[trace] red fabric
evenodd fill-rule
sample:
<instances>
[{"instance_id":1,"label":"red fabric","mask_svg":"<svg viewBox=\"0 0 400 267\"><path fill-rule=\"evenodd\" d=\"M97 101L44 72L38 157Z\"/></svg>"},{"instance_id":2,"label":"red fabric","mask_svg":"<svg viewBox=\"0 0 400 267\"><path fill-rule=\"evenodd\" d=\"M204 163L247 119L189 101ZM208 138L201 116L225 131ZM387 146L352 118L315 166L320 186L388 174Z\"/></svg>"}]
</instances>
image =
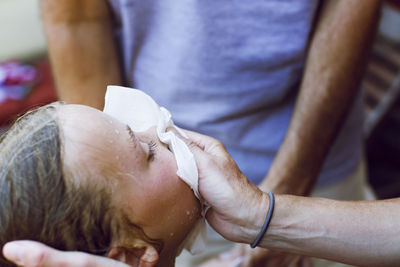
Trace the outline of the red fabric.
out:
<instances>
[{"instance_id":1,"label":"red fabric","mask_svg":"<svg viewBox=\"0 0 400 267\"><path fill-rule=\"evenodd\" d=\"M57 101L57 96L53 80L52 78L50 65L47 60L41 60L43 61L34 62L33 65L36 66L41 76L39 84L34 87L28 97L22 100L8 100L0 105L0 126L11 123L20 115L31 109L35 107L41 106L52 102Z\"/></svg>"}]
</instances>

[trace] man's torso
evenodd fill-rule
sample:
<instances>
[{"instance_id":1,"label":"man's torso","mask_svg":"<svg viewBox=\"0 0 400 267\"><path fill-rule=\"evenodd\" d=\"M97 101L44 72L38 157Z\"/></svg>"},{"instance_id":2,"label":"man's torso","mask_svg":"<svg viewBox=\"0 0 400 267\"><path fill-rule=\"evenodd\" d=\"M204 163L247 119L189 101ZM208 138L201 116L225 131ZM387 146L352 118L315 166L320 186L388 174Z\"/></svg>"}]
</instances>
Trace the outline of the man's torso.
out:
<instances>
[{"instance_id":1,"label":"man's torso","mask_svg":"<svg viewBox=\"0 0 400 267\"><path fill-rule=\"evenodd\" d=\"M223 142L246 176L254 182L259 183L265 176L286 133L292 113L303 71L309 39L318 2L317 0L292 0L226 1L188 0L184 1L162 0L111 0L116 19L126 80L130 86L143 90L154 98L160 106L165 106L172 114L175 123L181 127L201 132L215 137ZM334 145L322 172L319 184L329 184L338 178L347 176L358 164L361 150L360 127L362 108L360 100L353 109L337 141Z\"/></svg>"}]
</instances>

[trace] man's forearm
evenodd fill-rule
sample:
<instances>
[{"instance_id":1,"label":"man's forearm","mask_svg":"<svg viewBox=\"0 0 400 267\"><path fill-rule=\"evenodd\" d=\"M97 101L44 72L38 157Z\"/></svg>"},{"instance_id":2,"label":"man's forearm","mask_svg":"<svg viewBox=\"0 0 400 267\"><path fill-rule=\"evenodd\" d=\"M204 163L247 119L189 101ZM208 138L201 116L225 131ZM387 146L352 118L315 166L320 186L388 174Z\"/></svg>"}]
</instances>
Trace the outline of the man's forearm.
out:
<instances>
[{"instance_id":1,"label":"man's forearm","mask_svg":"<svg viewBox=\"0 0 400 267\"><path fill-rule=\"evenodd\" d=\"M399 226L400 218L398 211L400 203L400 199L381 201L340 201L318 198L312 198L284 195L276 195L274 215L267 231L259 246L267 248L337 261L358 266L397 266L400 260L399 251L400 247ZM260 229L265 219L265 207L262 211L254 208L254 212L260 214L258 221ZM255 239L254 233L244 242L249 243ZM253 233L252 229L249 233Z\"/></svg>"},{"instance_id":2,"label":"man's forearm","mask_svg":"<svg viewBox=\"0 0 400 267\"><path fill-rule=\"evenodd\" d=\"M43 22L47 38L50 57L54 75L60 100L66 101L68 103L76 103L88 105L99 109L103 109L105 92L107 84L121 84L121 73L115 44L112 32L112 26L108 6L106 0L41 0L40 4Z\"/></svg>"},{"instance_id":3,"label":"man's forearm","mask_svg":"<svg viewBox=\"0 0 400 267\"><path fill-rule=\"evenodd\" d=\"M310 46L303 78L299 94L288 132L266 179L261 186L262 190L302 195L306 195L310 193L326 156L343 122L357 92L375 30L379 9L379 0L360 1L356 0L331 0L325 1Z\"/></svg>"}]
</instances>

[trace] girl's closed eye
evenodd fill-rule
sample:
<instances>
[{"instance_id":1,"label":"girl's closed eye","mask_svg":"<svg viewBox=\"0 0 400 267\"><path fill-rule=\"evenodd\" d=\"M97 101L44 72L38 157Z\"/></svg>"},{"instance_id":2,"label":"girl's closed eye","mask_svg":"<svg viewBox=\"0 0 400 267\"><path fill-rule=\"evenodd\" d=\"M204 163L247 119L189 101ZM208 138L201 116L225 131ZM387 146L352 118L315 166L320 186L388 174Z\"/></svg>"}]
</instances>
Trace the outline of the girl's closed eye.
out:
<instances>
[{"instance_id":1,"label":"girl's closed eye","mask_svg":"<svg viewBox=\"0 0 400 267\"><path fill-rule=\"evenodd\" d=\"M151 142L149 143L148 144L149 151L147 160L150 161L154 160L155 156L155 152L157 145L157 143L153 141L149 141Z\"/></svg>"}]
</instances>

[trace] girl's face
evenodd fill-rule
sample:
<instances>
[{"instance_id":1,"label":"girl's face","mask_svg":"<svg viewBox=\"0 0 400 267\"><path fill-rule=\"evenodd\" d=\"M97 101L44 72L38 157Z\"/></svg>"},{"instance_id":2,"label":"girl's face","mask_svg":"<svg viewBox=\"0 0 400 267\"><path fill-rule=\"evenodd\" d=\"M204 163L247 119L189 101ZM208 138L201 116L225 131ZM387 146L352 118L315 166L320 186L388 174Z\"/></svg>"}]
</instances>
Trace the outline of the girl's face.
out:
<instances>
[{"instance_id":1,"label":"girl's face","mask_svg":"<svg viewBox=\"0 0 400 267\"><path fill-rule=\"evenodd\" d=\"M143 229L144 233L151 239L161 239L164 243L164 248L176 248L192 228L199 217L200 211L200 205L189 186L184 183L176 174L177 168L175 158L166 145L160 143L154 127L142 133L133 133L128 126L100 111L86 106L76 105L64 105L60 111L60 119L64 137L64 164L70 167L74 165L89 171L91 183L99 183L98 179L106 180L104 184L109 187L112 193L113 205L122 208L129 217L130 221Z\"/></svg>"}]
</instances>

